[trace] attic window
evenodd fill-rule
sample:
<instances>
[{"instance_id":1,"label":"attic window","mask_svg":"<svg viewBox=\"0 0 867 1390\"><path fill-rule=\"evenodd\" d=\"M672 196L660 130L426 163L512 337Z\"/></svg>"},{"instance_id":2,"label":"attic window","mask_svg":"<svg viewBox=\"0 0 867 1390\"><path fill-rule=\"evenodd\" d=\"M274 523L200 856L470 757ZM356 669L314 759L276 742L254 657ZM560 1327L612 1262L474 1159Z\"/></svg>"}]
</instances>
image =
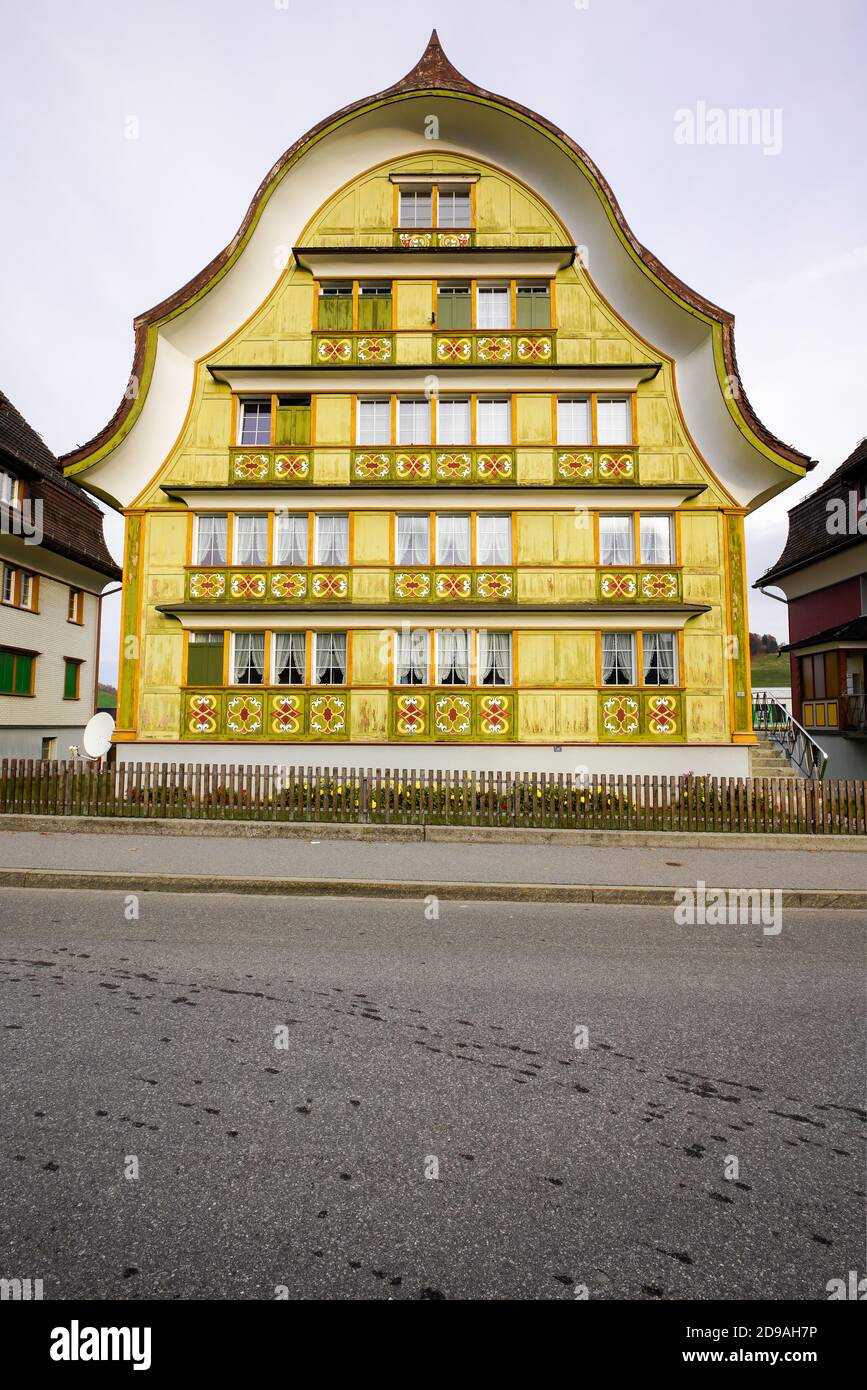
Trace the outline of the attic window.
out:
<instances>
[{"instance_id":1,"label":"attic window","mask_svg":"<svg viewBox=\"0 0 867 1390\"><path fill-rule=\"evenodd\" d=\"M269 445L271 438L271 405L270 398L264 399L246 400L241 403L240 445Z\"/></svg>"},{"instance_id":2,"label":"attic window","mask_svg":"<svg viewBox=\"0 0 867 1390\"><path fill-rule=\"evenodd\" d=\"M425 228L433 227L432 190L429 186L425 188L400 189L399 200L399 223L400 227Z\"/></svg>"},{"instance_id":3,"label":"attic window","mask_svg":"<svg viewBox=\"0 0 867 1390\"><path fill-rule=\"evenodd\" d=\"M16 506L20 499L20 486L19 479L4 470L0 470L0 501L11 506Z\"/></svg>"},{"instance_id":4,"label":"attic window","mask_svg":"<svg viewBox=\"0 0 867 1390\"><path fill-rule=\"evenodd\" d=\"M471 196L468 188L460 189L453 189L442 187L438 189L438 205L437 226L443 228L466 228L471 226Z\"/></svg>"}]
</instances>

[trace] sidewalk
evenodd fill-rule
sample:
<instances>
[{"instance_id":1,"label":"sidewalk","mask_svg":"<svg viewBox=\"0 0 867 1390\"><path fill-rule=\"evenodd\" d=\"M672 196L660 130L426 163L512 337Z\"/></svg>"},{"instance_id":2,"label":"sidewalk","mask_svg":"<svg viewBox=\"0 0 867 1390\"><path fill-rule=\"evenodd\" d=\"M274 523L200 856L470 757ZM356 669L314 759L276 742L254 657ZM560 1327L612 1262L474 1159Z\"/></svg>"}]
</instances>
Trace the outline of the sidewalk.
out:
<instances>
[{"instance_id":1,"label":"sidewalk","mask_svg":"<svg viewBox=\"0 0 867 1390\"><path fill-rule=\"evenodd\" d=\"M0 886L57 886L82 887L121 886L133 876L142 887L171 888L174 877L181 891L240 891L340 893L360 892L396 896L404 884L407 896L459 887L474 890L466 896L494 895L524 897L565 899L557 889L581 890L610 889L656 890L651 901L671 901L671 889L703 881L710 887L786 890L788 894L827 896L830 907L830 899L855 893L865 901L845 900L845 906L867 905L867 856L846 851L792 854L766 850L695 848L672 843L668 848L606 848L540 843L481 844L326 838L291 839L174 835L168 825L163 833L108 834L54 831L0 831ZM602 900L571 895L566 900ZM634 890L621 901L637 901ZM237 888L223 887L229 879L237 881ZM24 878L10 871L30 871Z\"/></svg>"}]
</instances>

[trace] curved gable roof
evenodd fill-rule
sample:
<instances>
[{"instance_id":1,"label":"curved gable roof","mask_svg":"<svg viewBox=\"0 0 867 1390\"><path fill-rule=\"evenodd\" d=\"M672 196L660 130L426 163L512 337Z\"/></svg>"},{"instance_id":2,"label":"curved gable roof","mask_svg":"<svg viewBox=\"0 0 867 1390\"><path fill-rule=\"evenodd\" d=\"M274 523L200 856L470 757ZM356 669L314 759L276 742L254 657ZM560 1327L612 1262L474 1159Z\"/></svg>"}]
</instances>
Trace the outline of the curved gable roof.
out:
<instances>
[{"instance_id":1,"label":"curved gable roof","mask_svg":"<svg viewBox=\"0 0 867 1390\"><path fill-rule=\"evenodd\" d=\"M624 244L645 273L675 301L719 329L714 354L717 376L726 379L725 403L729 414L751 444L778 466L797 477L815 465L809 456L778 439L760 420L749 401L739 376L735 351L733 315L686 285L640 242L629 225L608 182L586 152L556 125L519 103L475 85L453 66L433 29L428 45L417 64L398 82L373 95L348 104L315 125L285 151L260 184L234 237L200 272L175 293L135 319L135 350L130 382L114 415L91 440L60 457L68 472L76 472L97 462L121 442L143 407L154 365L158 327L187 309L212 289L231 267L248 241L264 206L289 168L310 145L348 120L379 105L418 93L453 93L503 110L532 124L565 149L584 170L602 200Z\"/></svg>"}]
</instances>

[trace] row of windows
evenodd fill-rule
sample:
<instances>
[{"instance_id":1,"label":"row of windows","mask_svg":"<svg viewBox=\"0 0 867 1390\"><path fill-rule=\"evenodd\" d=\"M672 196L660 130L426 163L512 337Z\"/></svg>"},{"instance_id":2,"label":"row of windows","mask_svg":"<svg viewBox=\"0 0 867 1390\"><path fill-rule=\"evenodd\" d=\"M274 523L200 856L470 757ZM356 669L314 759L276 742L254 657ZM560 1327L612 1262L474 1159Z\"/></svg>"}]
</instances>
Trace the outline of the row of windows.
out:
<instances>
[{"instance_id":1,"label":"row of windows","mask_svg":"<svg viewBox=\"0 0 867 1390\"><path fill-rule=\"evenodd\" d=\"M2 580L0 580L0 600L5 605L33 612L38 611L39 588L39 575L4 563L2 567ZM70 587L68 593L67 621L80 625L84 620L84 592Z\"/></svg>"},{"instance_id":2,"label":"row of windows","mask_svg":"<svg viewBox=\"0 0 867 1390\"><path fill-rule=\"evenodd\" d=\"M513 396L439 395L434 401L424 396L370 396L357 397L355 440L361 446L428 446L432 444L454 446L510 446L513 438ZM586 395L557 396L552 428L557 446L627 446L633 443L632 396ZM302 445L311 443L310 396L249 398L240 402L238 444L267 446L272 443ZM276 415L276 430L272 430L272 417Z\"/></svg>"},{"instance_id":3,"label":"row of windows","mask_svg":"<svg viewBox=\"0 0 867 1390\"><path fill-rule=\"evenodd\" d=\"M202 566L224 566L231 548L233 565L268 565L286 565L347 566L350 562L350 526L348 513L312 513L280 511L275 513L270 546L268 513L232 513L232 539L229 543L229 514L197 514L194 521L193 563ZM408 566L433 564L450 566L514 564L511 513L409 513L395 514L393 564ZM665 513L633 514L599 514L599 564L604 565L669 565L675 562L673 515Z\"/></svg>"},{"instance_id":4,"label":"row of windows","mask_svg":"<svg viewBox=\"0 0 867 1390\"><path fill-rule=\"evenodd\" d=\"M431 324L441 331L476 331L543 330L552 328L550 281L505 279L488 281L466 280L443 281L436 284L436 306L431 315ZM393 281L384 280L330 280L320 282L316 299L316 330L328 332L371 331L385 332L395 329Z\"/></svg>"},{"instance_id":5,"label":"row of windows","mask_svg":"<svg viewBox=\"0 0 867 1390\"><path fill-rule=\"evenodd\" d=\"M0 648L0 694L30 696L35 693L35 686L37 654L7 648ZM74 658L64 658L63 693L64 699L75 700L80 699L80 675L83 662Z\"/></svg>"},{"instance_id":6,"label":"row of windows","mask_svg":"<svg viewBox=\"0 0 867 1390\"><path fill-rule=\"evenodd\" d=\"M398 195L398 225L402 228L442 229L467 228L472 227L472 194L469 187L433 183L427 186L400 187Z\"/></svg>"},{"instance_id":7,"label":"row of windows","mask_svg":"<svg viewBox=\"0 0 867 1390\"><path fill-rule=\"evenodd\" d=\"M347 681L347 631L233 632L202 631L190 633L187 661L187 684L219 687L224 681L225 640L228 636L228 683L232 685L344 685ZM512 633L490 630L405 628L394 633L391 655L394 685L483 686L507 686L512 684ZM643 686L674 686L677 682L677 638L675 632L602 632L601 647L601 683L606 686L635 686L640 665Z\"/></svg>"}]
</instances>

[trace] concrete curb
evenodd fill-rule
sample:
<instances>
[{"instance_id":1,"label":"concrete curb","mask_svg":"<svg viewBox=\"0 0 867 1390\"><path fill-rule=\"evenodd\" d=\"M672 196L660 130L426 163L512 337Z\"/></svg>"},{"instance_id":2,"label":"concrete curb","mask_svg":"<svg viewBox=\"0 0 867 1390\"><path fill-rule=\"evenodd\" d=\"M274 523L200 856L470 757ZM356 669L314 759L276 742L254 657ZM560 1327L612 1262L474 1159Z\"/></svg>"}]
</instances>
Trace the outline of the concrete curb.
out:
<instances>
[{"instance_id":1,"label":"concrete curb","mask_svg":"<svg viewBox=\"0 0 867 1390\"><path fill-rule=\"evenodd\" d=\"M518 827L388 825L323 822L277 822L149 819L0 814L0 831L16 831L121 835L228 837L244 839L326 839L412 843L433 842L547 844L582 847L619 847L692 848L738 850L802 850L865 853L867 840L864 836L699 832L542 829Z\"/></svg>"},{"instance_id":2,"label":"concrete curb","mask_svg":"<svg viewBox=\"0 0 867 1390\"><path fill-rule=\"evenodd\" d=\"M446 900L674 906L675 887L547 884L468 883L416 880L399 881L255 877L27 869L0 869L0 888L116 891L120 894L154 892L225 894L260 896L366 897L420 900L432 895ZM783 908L867 910L867 891L801 890L782 889Z\"/></svg>"}]
</instances>

